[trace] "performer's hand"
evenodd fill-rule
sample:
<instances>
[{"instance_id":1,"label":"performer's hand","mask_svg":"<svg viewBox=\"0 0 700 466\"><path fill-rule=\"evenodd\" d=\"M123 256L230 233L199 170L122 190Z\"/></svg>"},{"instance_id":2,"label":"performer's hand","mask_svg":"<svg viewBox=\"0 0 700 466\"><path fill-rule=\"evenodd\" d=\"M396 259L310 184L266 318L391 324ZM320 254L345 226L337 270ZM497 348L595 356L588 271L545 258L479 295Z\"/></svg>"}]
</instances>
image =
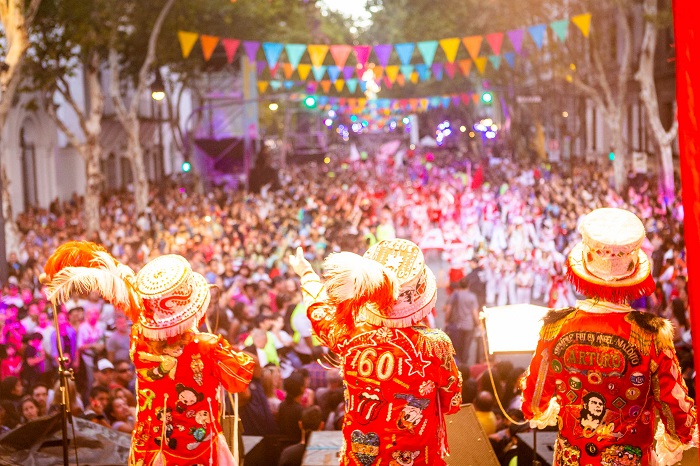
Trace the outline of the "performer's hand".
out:
<instances>
[{"instance_id":1,"label":"performer's hand","mask_svg":"<svg viewBox=\"0 0 700 466\"><path fill-rule=\"evenodd\" d=\"M311 265L306 259L303 254L303 249L300 247L298 247L295 255L289 255L289 261L290 265L296 274L301 277L304 276L308 272L313 272Z\"/></svg>"}]
</instances>

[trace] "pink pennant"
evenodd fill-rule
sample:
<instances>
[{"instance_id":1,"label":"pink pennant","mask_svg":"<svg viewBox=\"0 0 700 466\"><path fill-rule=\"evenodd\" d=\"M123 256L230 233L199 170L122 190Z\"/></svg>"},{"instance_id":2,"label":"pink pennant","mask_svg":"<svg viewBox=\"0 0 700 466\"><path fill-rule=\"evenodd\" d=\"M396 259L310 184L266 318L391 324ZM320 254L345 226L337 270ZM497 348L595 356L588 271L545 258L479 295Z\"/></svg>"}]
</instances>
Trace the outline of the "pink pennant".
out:
<instances>
[{"instance_id":1,"label":"pink pennant","mask_svg":"<svg viewBox=\"0 0 700 466\"><path fill-rule=\"evenodd\" d=\"M227 63L232 63L233 59L240 44L240 40L236 39L222 39L221 41L224 47L227 58Z\"/></svg>"},{"instance_id":2,"label":"pink pennant","mask_svg":"<svg viewBox=\"0 0 700 466\"><path fill-rule=\"evenodd\" d=\"M444 69L448 76L452 79L454 79L457 66L457 64L453 62L449 64L449 62L444 64Z\"/></svg>"},{"instance_id":3,"label":"pink pennant","mask_svg":"<svg viewBox=\"0 0 700 466\"><path fill-rule=\"evenodd\" d=\"M371 50L371 46L367 45L360 45L354 47L354 51L358 64L360 64L364 67L367 63Z\"/></svg>"},{"instance_id":4,"label":"pink pennant","mask_svg":"<svg viewBox=\"0 0 700 466\"><path fill-rule=\"evenodd\" d=\"M501 48L504 34L502 32L499 32L486 35L485 38L492 50L494 55L500 55Z\"/></svg>"}]
</instances>

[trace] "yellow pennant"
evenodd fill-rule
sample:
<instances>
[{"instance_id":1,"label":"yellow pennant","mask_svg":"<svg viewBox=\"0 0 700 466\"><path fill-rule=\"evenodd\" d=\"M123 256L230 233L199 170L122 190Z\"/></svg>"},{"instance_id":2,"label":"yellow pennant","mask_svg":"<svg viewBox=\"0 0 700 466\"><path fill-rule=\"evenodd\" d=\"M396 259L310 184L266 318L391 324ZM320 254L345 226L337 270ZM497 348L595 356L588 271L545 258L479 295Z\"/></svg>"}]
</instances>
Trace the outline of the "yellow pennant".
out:
<instances>
[{"instance_id":1,"label":"yellow pennant","mask_svg":"<svg viewBox=\"0 0 700 466\"><path fill-rule=\"evenodd\" d=\"M416 84L418 81L419 77L418 72L414 71L413 71L410 76L410 81L414 84Z\"/></svg>"},{"instance_id":2,"label":"yellow pennant","mask_svg":"<svg viewBox=\"0 0 700 466\"><path fill-rule=\"evenodd\" d=\"M182 31L178 31L178 37L181 47L183 58L188 58L191 51L199 36L199 34L191 32Z\"/></svg>"},{"instance_id":3,"label":"yellow pennant","mask_svg":"<svg viewBox=\"0 0 700 466\"><path fill-rule=\"evenodd\" d=\"M459 46L460 41L459 38L450 38L446 39L439 40L439 43L445 54L446 58L449 63L453 63L455 61Z\"/></svg>"},{"instance_id":4,"label":"yellow pennant","mask_svg":"<svg viewBox=\"0 0 700 466\"><path fill-rule=\"evenodd\" d=\"M581 31L584 37L588 38L590 31L591 17L591 13L586 13L578 15L572 17L571 20Z\"/></svg>"},{"instance_id":5,"label":"yellow pennant","mask_svg":"<svg viewBox=\"0 0 700 466\"><path fill-rule=\"evenodd\" d=\"M313 66L318 67L322 66L327 53L330 47L326 45L321 45L315 44L317 45L308 45L308 50L312 64Z\"/></svg>"},{"instance_id":6,"label":"yellow pennant","mask_svg":"<svg viewBox=\"0 0 700 466\"><path fill-rule=\"evenodd\" d=\"M488 57L478 57L474 59L474 62L480 74L484 74L487 61L488 61Z\"/></svg>"},{"instance_id":7,"label":"yellow pennant","mask_svg":"<svg viewBox=\"0 0 700 466\"><path fill-rule=\"evenodd\" d=\"M390 65L392 66L387 66L385 69L385 73L387 77L392 84L397 80L397 76L399 75L399 66L397 65Z\"/></svg>"},{"instance_id":8,"label":"yellow pennant","mask_svg":"<svg viewBox=\"0 0 700 466\"><path fill-rule=\"evenodd\" d=\"M344 86L345 82L343 79L337 79L334 84L335 89L339 92L341 92Z\"/></svg>"},{"instance_id":9,"label":"yellow pennant","mask_svg":"<svg viewBox=\"0 0 700 466\"><path fill-rule=\"evenodd\" d=\"M297 68L299 75L301 80L306 80L311 70L311 65L307 64L299 64Z\"/></svg>"},{"instance_id":10,"label":"yellow pennant","mask_svg":"<svg viewBox=\"0 0 700 466\"><path fill-rule=\"evenodd\" d=\"M258 89L261 94L266 92L269 86L269 82L267 81L258 81L257 83Z\"/></svg>"}]
</instances>

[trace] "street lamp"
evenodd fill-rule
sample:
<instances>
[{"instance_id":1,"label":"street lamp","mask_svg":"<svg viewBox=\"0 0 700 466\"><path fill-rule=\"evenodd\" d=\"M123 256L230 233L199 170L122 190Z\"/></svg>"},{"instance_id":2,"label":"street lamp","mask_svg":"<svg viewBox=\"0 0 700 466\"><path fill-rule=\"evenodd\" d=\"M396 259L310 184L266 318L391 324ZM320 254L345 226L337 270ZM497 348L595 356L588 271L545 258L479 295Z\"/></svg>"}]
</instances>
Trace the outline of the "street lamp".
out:
<instances>
[{"instance_id":1,"label":"street lamp","mask_svg":"<svg viewBox=\"0 0 700 466\"><path fill-rule=\"evenodd\" d=\"M161 74L160 73L159 68L156 68L155 73L155 78L151 86L151 93L153 100L160 102L165 98L165 89Z\"/></svg>"},{"instance_id":2,"label":"street lamp","mask_svg":"<svg viewBox=\"0 0 700 466\"><path fill-rule=\"evenodd\" d=\"M156 119L156 123L158 126L158 140L159 160L156 158L155 179L160 179L164 172L164 150L162 126L163 125L161 103L164 99L166 95L163 80L159 68L156 66L155 73L155 79L151 85L152 107L152 114ZM154 108L153 103L157 103Z\"/></svg>"}]
</instances>

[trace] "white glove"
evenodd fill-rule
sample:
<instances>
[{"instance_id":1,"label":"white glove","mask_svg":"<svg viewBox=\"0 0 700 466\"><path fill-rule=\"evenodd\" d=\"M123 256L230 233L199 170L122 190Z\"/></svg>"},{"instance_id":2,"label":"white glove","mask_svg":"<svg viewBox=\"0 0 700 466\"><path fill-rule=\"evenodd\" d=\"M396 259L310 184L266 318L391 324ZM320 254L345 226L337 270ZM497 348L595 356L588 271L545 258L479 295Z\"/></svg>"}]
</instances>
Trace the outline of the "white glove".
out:
<instances>
[{"instance_id":1,"label":"white glove","mask_svg":"<svg viewBox=\"0 0 700 466\"><path fill-rule=\"evenodd\" d=\"M301 277L310 272L313 273L312 265L306 259L303 254L303 249L300 247L298 247L295 255L289 255L288 259L290 265L296 274Z\"/></svg>"}]
</instances>

